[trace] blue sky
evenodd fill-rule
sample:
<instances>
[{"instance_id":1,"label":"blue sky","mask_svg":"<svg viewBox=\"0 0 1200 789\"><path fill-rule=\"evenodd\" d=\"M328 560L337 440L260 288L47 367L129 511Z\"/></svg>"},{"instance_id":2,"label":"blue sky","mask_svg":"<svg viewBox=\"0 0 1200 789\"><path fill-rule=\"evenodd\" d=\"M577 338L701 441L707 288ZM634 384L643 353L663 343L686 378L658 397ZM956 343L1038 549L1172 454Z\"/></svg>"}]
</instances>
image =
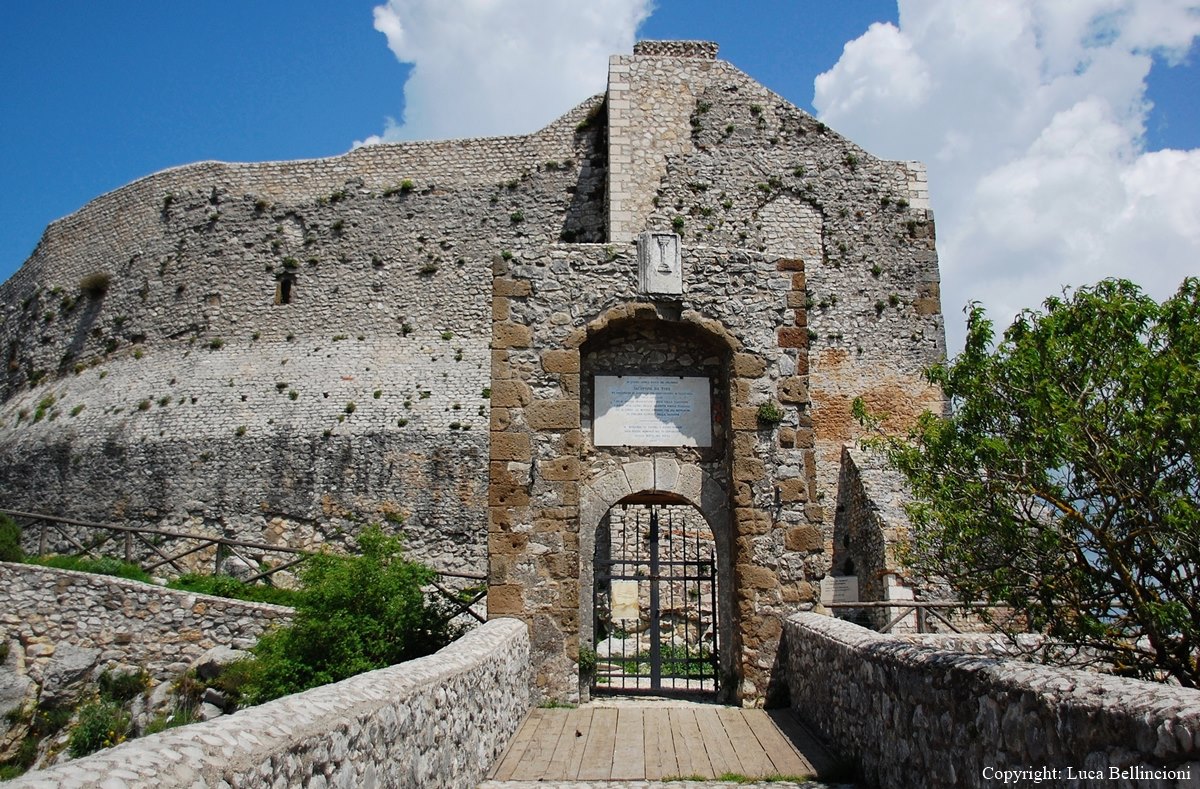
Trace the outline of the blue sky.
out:
<instances>
[{"instance_id":1,"label":"blue sky","mask_svg":"<svg viewBox=\"0 0 1200 789\"><path fill-rule=\"evenodd\" d=\"M721 56L880 156L927 160L939 228L947 315L975 297L1002 313L1033 304L1059 287L1125 272L1116 254L1142 258L1126 275L1145 274L1145 255L1164 262L1147 284L1162 297L1200 257L1200 237L1186 229L1200 192L1200 70L1195 43L1200 4L1181 0L1095 0L1057 5L1051 0L857 0L850 2L656 0L594 0L586 5L554 0L306 0L210 0L200 3L64 2L12 4L0 29L0 279L9 276L32 251L46 224L111 189L166 167L202 160L257 161L339 155L359 140L527 132L603 87L603 69L577 53L610 49L636 38L697 38L719 41ZM505 89L472 93L470 83L499 70ZM419 63L417 79L394 51Z\"/></svg>"}]
</instances>

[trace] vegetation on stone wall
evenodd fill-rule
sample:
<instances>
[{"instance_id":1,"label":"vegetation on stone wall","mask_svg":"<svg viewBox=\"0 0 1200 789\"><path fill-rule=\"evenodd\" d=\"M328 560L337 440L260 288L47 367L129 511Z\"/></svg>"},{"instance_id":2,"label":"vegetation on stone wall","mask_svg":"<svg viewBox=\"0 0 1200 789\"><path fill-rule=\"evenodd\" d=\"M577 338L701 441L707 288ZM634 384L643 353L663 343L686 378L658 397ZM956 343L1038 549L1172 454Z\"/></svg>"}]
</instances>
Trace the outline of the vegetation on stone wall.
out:
<instances>
[{"instance_id":1,"label":"vegetation on stone wall","mask_svg":"<svg viewBox=\"0 0 1200 789\"><path fill-rule=\"evenodd\" d=\"M299 574L304 588L295 603L296 612L292 624L267 633L258 643L241 693L249 703L261 702L432 653L449 643L457 634L440 605L427 601L421 589L435 578L435 572L421 564L404 559L400 539L384 535L378 527L370 527L359 536L360 556L343 556L325 553L310 556Z\"/></svg>"},{"instance_id":2,"label":"vegetation on stone wall","mask_svg":"<svg viewBox=\"0 0 1200 789\"><path fill-rule=\"evenodd\" d=\"M992 324L977 305L969 311L966 349L952 362L932 368L928 377L949 396L953 411L945 419L927 413L907 439L875 440L910 483L916 501L909 509L916 536L908 560L917 569L945 578L962 599L987 601L1027 613L1032 628L1103 659L1122 674L1200 687L1200 481L1196 467L1200 438L1200 279L1188 278L1173 297L1159 305L1126 280L1109 280L1045 302L1045 310L1022 312L993 349ZM866 419L865 408L857 401L856 413Z\"/></svg>"}]
</instances>

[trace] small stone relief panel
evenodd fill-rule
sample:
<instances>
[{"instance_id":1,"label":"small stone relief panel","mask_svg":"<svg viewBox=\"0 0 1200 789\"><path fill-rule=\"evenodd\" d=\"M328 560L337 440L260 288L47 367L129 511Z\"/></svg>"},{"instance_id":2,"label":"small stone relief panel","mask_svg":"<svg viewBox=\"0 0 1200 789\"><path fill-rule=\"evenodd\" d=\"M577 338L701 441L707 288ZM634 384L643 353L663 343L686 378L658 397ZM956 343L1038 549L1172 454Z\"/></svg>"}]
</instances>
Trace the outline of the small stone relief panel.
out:
<instances>
[{"instance_id":1,"label":"small stone relief panel","mask_svg":"<svg viewBox=\"0 0 1200 789\"><path fill-rule=\"evenodd\" d=\"M680 241L679 236L673 233L645 232L638 237L638 284L639 292L645 294L655 294L678 295L683 293L682 267Z\"/></svg>"}]
</instances>

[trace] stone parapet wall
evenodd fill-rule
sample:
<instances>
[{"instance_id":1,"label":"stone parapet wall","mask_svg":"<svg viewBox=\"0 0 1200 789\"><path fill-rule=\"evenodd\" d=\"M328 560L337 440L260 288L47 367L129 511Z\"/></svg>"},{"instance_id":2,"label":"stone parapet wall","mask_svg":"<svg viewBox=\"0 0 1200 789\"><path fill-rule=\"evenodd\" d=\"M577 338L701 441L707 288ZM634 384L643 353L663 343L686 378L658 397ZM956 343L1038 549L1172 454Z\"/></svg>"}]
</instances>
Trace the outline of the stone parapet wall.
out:
<instances>
[{"instance_id":1,"label":"stone parapet wall","mask_svg":"<svg viewBox=\"0 0 1200 789\"><path fill-rule=\"evenodd\" d=\"M531 707L528 631L521 622L502 618L481 626L434 655L374 671L202 723L136 740L48 770L30 773L10 783L16 787L98 787L119 784L128 787L257 786L474 787L481 781Z\"/></svg>"},{"instance_id":2,"label":"stone parapet wall","mask_svg":"<svg viewBox=\"0 0 1200 789\"><path fill-rule=\"evenodd\" d=\"M246 602L173 590L135 581L31 565L0 563L0 622L5 642L16 638L24 649L30 675L40 683L42 670L52 660L56 646L65 643L88 649L99 649L101 663L122 663L142 667L157 681L173 680L185 671L190 663L215 645L249 649L269 626L290 621L292 609L280 606Z\"/></svg>"},{"instance_id":3,"label":"stone parapet wall","mask_svg":"<svg viewBox=\"0 0 1200 789\"><path fill-rule=\"evenodd\" d=\"M817 614L800 613L785 622L786 664L793 707L802 719L858 765L862 781L878 787L973 787L1001 785L997 771L1046 769L1060 771L1048 785L1166 787L1195 785L1189 781L1157 780L1110 782L1110 770L1176 770L1200 779L1200 691L918 646L904 639L875 633L850 623ZM1077 777L1083 771L1100 771L1101 779L1071 781L1067 768Z\"/></svg>"}]
</instances>

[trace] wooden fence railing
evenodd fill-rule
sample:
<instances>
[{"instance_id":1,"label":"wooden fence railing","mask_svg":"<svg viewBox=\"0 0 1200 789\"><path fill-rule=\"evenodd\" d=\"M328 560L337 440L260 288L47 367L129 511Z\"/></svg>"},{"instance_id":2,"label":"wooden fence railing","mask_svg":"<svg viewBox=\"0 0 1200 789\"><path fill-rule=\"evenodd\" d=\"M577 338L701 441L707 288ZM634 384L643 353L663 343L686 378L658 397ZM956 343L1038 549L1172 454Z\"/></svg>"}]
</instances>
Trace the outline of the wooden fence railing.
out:
<instances>
[{"instance_id":1,"label":"wooden fence railing","mask_svg":"<svg viewBox=\"0 0 1200 789\"><path fill-rule=\"evenodd\" d=\"M36 529L39 555L47 554L52 539L59 538L75 548L78 556L114 556L114 547L127 563L137 563L149 574L168 566L180 574L191 571L180 560L207 549L214 549L214 574L220 574L224 562L233 555L249 566L262 566L247 559L239 551L251 550L265 554L279 554L282 561L238 580L251 584L304 562L311 553L296 548L227 537L149 527L138 527L99 523L52 515L0 508L0 513L12 518L26 534ZM486 587L478 589L487 578L484 574L445 571L434 568L440 580L432 583L433 589L452 604L451 617L466 613L481 623L486 620L472 608L486 596ZM453 591L444 579L456 579L476 582L464 590ZM93 530L95 537L81 539L78 530ZM169 550L162 547L169 541L183 542ZM143 554L151 558L141 560Z\"/></svg>"},{"instance_id":2,"label":"wooden fence railing","mask_svg":"<svg viewBox=\"0 0 1200 789\"><path fill-rule=\"evenodd\" d=\"M894 600L888 601L839 602L824 603L825 607L833 610L844 609L864 609L883 608L900 609L900 612L877 631L886 634L911 614L916 613L917 633L929 633L929 620L931 616L942 623L954 633L963 633L960 629L938 610L947 609L958 610L993 607L985 603L946 601L924 601Z\"/></svg>"}]
</instances>

